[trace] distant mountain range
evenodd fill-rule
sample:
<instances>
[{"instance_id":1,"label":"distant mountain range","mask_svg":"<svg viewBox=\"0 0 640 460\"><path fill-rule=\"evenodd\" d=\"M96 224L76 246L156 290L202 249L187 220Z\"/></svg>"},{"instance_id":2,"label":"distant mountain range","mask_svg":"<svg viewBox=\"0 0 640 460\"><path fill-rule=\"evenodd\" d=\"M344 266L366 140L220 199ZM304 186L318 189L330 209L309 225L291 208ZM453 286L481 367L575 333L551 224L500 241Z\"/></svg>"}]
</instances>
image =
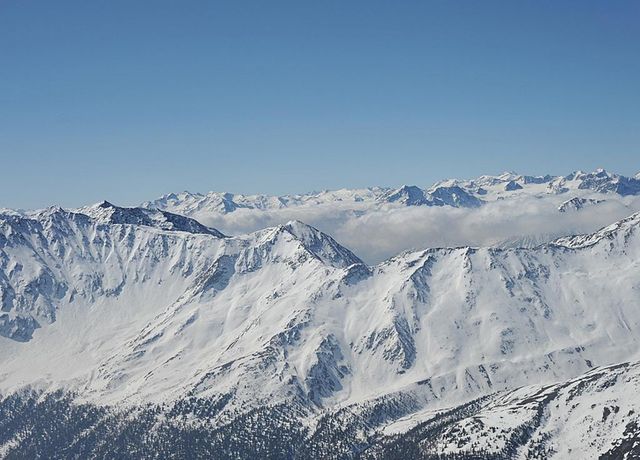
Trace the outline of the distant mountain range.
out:
<instances>
[{"instance_id":1,"label":"distant mountain range","mask_svg":"<svg viewBox=\"0 0 640 460\"><path fill-rule=\"evenodd\" d=\"M635 190L638 180L598 171L561 177L485 176L473 181L444 181L427 190L411 187L341 191L294 197L249 197L218 194L170 195L139 208L124 208L105 202L73 211L55 207L37 211L0 213L0 455L4 458L558 458L627 458L640 454L639 344L640 322L640 212L592 233L565 237L528 248L465 247L410 250L371 266L351 251L312 226L296 221L232 237L175 211L193 215L204 208L229 213L244 206L309 206L344 201L385 206L479 206L520 193L568 195L557 215L597 205L579 191L622 195Z\"/></svg>"},{"instance_id":2,"label":"distant mountain range","mask_svg":"<svg viewBox=\"0 0 640 460\"><path fill-rule=\"evenodd\" d=\"M352 206L359 209L394 204L408 206L449 206L467 208L479 207L486 202L501 200L523 195L542 196L549 194L558 195L570 194L575 195L582 195L590 193L611 194L622 196L636 195L640 194L640 173L632 178L610 173L602 169L589 173L577 171L566 176L531 176L507 173L497 176L484 176L471 180L461 180L453 179L441 181L426 189L411 185L405 185L397 189L377 187L362 189L346 189L299 195L270 196L266 195L238 195L230 193L210 192L205 194L185 192L167 194L155 200L142 203L140 207L160 209L191 216L196 216L208 213L226 214L242 209L269 210L305 206L331 205Z\"/></svg>"}]
</instances>

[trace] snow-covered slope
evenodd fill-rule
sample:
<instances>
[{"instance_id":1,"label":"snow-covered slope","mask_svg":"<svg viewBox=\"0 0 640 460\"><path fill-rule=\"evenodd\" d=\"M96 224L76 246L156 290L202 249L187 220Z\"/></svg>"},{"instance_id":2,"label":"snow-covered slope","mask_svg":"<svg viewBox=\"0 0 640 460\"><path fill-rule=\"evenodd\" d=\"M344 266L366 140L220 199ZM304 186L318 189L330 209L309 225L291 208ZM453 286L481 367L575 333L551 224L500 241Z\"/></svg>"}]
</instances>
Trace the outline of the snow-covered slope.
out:
<instances>
[{"instance_id":1,"label":"snow-covered slope","mask_svg":"<svg viewBox=\"0 0 640 460\"><path fill-rule=\"evenodd\" d=\"M209 234L219 237L225 237L222 233L214 229L206 227L195 220L184 216L154 209L134 208L124 208L115 206L107 201L104 201L96 205L80 208L79 213L84 214L92 218L97 222L107 224L124 224L153 227L165 230L180 231L191 233Z\"/></svg>"},{"instance_id":2,"label":"snow-covered slope","mask_svg":"<svg viewBox=\"0 0 640 460\"><path fill-rule=\"evenodd\" d=\"M295 418L322 425L322 413L355 421L376 416L357 429L367 432L411 413L448 406L525 385L565 381L593 368L635 359L640 338L640 214L635 214L596 233L562 239L530 249L450 248L406 252L375 266L365 265L356 255L316 229L296 221L241 236L227 237L190 219L157 211L123 208L104 203L72 213L56 207L26 215L0 215L0 393L11 396L27 386L48 392L59 389L76 394L74 399L95 406L138 407L145 404L181 404L181 414L193 414L186 401L207 401L213 408L202 420L214 427L226 426L265 406L295 409Z\"/></svg>"},{"instance_id":3,"label":"snow-covered slope","mask_svg":"<svg viewBox=\"0 0 640 460\"><path fill-rule=\"evenodd\" d=\"M578 197L575 197L562 203L558 208L559 212L565 212L578 211L587 207L594 206L599 204L603 202L604 200L591 199Z\"/></svg>"},{"instance_id":4,"label":"snow-covered slope","mask_svg":"<svg viewBox=\"0 0 640 460\"><path fill-rule=\"evenodd\" d=\"M410 458L430 458L447 455L465 458L581 458L636 458L640 451L638 440L640 433L639 419L640 407L640 363L635 362L594 369L584 374L561 383L543 386L529 386L505 392L499 392L458 407L413 414L386 427L384 436L364 454L364 458L396 458L400 455Z\"/></svg>"}]
</instances>

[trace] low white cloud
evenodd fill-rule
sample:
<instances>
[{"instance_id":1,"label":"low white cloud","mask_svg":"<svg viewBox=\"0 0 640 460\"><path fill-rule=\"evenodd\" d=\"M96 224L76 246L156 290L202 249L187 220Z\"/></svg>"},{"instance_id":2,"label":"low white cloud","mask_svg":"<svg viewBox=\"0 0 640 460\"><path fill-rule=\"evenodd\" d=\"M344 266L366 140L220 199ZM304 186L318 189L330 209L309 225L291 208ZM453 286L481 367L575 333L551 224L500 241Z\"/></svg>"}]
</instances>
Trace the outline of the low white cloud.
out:
<instances>
[{"instance_id":1,"label":"low white cloud","mask_svg":"<svg viewBox=\"0 0 640 460\"><path fill-rule=\"evenodd\" d=\"M329 234L368 263L377 263L406 250L431 247L531 245L548 241L560 236L592 232L640 210L640 198L632 197L624 199L617 196L600 197L606 201L577 211L562 213L556 207L568 197L547 197L543 198L525 197L493 202L476 209L419 206L413 207L394 206L372 209L359 208L353 204L304 206L266 211L246 209L240 209L226 215L212 214L202 214L193 216L206 224L215 227L228 234L241 234L276 225L295 219L310 224Z\"/></svg>"}]
</instances>

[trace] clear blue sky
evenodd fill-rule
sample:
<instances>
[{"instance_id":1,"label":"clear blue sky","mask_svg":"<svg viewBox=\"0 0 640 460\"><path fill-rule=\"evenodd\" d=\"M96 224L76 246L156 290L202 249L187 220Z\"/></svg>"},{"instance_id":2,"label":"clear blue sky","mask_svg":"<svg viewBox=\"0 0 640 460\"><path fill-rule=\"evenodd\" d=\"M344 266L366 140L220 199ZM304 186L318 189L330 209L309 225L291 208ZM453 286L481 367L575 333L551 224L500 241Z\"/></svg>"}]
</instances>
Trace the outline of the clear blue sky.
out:
<instances>
[{"instance_id":1,"label":"clear blue sky","mask_svg":"<svg viewBox=\"0 0 640 460\"><path fill-rule=\"evenodd\" d=\"M55 203L74 206L105 199L131 205L167 192L183 190L282 193L374 185L429 184L438 179L514 170L526 173L562 173L601 166L628 175L640 171L640 1L290 1L0 0L0 207L39 207Z\"/></svg>"}]
</instances>

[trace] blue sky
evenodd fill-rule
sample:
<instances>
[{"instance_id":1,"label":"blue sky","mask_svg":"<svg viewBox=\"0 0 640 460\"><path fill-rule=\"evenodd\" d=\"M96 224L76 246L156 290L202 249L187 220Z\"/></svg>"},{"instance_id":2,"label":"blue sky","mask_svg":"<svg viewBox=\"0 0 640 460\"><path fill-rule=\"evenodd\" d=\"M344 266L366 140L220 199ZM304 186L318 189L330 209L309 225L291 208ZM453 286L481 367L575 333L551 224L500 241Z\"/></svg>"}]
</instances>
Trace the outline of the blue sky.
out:
<instances>
[{"instance_id":1,"label":"blue sky","mask_svg":"<svg viewBox=\"0 0 640 460\"><path fill-rule=\"evenodd\" d=\"M410 184L425 185L446 177L467 177L510 170L533 174L562 173L601 166L628 175L640 169L640 2L602 1L322 1L241 1L0 0L0 207L76 206L104 199L131 205L170 191L226 191L252 193L293 193L328 188Z\"/></svg>"}]
</instances>

